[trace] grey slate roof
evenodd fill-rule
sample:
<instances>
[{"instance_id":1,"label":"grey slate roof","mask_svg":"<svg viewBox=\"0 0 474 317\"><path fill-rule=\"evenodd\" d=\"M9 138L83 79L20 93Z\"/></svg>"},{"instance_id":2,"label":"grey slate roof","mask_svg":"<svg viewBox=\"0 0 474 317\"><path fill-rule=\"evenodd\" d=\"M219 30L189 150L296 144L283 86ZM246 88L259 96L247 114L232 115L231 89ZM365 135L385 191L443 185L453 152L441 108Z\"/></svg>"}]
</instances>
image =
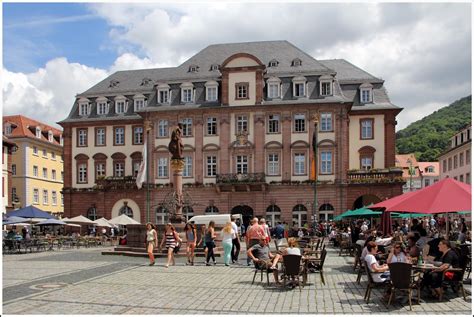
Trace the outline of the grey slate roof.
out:
<instances>
[{"instance_id":1,"label":"grey slate roof","mask_svg":"<svg viewBox=\"0 0 474 317\"><path fill-rule=\"evenodd\" d=\"M237 53L246 53L256 56L266 67L266 78L273 76L279 77L282 83L282 99L269 100L265 99L264 104L295 104L329 102L353 102L352 110L387 109L401 109L391 103L383 84L383 80L372 75L343 59L317 60L287 41L264 41L257 42L218 44L208 46L177 67L120 71L115 73L95 85L83 93L77 95L77 98L86 97L90 99L92 104L91 115L87 118L83 118L78 115L78 102L75 102L68 117L62 122L73 121L87 121L87 119L98 119L96 112L95 98L99 96L106 96L111 102L111 111L100 119L107 119L134 118L139 116L133 112L133 95L141 93L148 98L148 110L153 111L163 111L175 109L192 109L206 107L220 107L220 102L205 102L204 83L209 80L221 81L221 74L219 70L211 70L211 65L221 65L227 58ZM188 81L193 82L196 92L196 104L180 105L180 83ZM292 96L292 79L296 76L303 76L307 77L309 98L298 99ZM157 105L155 85L160 82L169 84L173 96L171 105ZM319 75L336 74L333 95L324 97L319 95ZM125 95L130 103L129 109L125 115L116 115L113 110L113 97L118 95ZM362 105L359 101L359 86L364 83L369 83L373 85L374 99L372 103ZM301 60L301 66L292 66L292 61L296 59ZM197 72L190 72L189 67L193 65L200 67ZM269 61L278 61L278 67L269 67Z\"/></svg>"}]
</instances>

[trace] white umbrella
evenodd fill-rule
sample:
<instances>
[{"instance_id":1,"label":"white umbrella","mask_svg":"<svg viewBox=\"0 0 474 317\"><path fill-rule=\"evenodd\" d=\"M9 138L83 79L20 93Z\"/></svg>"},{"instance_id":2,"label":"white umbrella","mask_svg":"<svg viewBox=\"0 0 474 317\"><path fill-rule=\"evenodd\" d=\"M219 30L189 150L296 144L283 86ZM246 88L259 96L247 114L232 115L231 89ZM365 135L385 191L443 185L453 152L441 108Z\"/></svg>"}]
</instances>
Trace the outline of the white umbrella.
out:
<instances>
[{"instance_id":1,"label":"white umbrella","mask_svg":"<svg viewBox=\"0 0 474 317\"><path fill-rule=\"evenodd\" d=\"M81 227L81 225L79 224L66 223L66 226L75 227Z\"/></svg>"},{"instance_id":2,"label":"white umbrella","mask_svg":"<svg viewBox=\"0 0 474 317\"><path fill-rule=\"evenodd\" d=\"M89 224L93 225L94 223L93 221L87 218L82 215L80 215L66 220L62 219L62 221L69 223Z\"/></svg>"},{"instance_id":3,"label":"white umbrella","mask_svg":"<svg viewBox=\"0 0 474 317\"><path fill-rule=\"evenodd\" d=\"M139 222L131 218L124 214L121 215L116 217L115 217L108 221L109 223L117 225L123 225L125 226L131 224L140 224Z\"/></svg>"},{"instance_id":4,"label":"white umbrella","mask_svg":"<svg viewBox=\"0 0 474 317\"><path fill-rule=\"evenodd\" d=\"M103 217L101 218L100 218L94 221L95 224L100 227L106 227L110 228L114 225L112 225Z\"/></svg>"},{"instance_id":5,"label":"white umbrella","mask_svg":"<svg viewBox=\"0 0 474 317\"><path fill-rule=\"evenodd\" d=\"M46 219L42 221L37 223L36 225L38 226L45 225L66 225L66 223L60 220L54 219Z\"/></svg>"}]
</instances>

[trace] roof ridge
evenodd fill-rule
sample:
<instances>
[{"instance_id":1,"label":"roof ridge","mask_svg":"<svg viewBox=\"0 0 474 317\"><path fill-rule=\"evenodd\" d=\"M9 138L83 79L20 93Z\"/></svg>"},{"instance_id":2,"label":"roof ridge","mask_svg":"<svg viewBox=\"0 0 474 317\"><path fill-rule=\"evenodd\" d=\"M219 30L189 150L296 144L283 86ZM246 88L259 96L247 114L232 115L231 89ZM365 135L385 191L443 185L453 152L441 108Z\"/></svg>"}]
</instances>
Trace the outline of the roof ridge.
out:
<instances>
[{"instance_id":1,"label":"roof ridge","mask_svg":"<svg viewBox=\"0 0 474 317\"><path fill-rule=\"evenodd\" d=\"M26 127L30 122L32 123L46 127L48 130L52 130L53 132L57 132L62 133L63 131L56 128L48 124L44 123L32 118L19 114L16 115L4 116L3 119L7 119L12 118L14 117L18 119L19 123L20 127L21 125L22 134L26 134L25 133L24 129L28 127Z\"/></svg>"},{"instance_id":2,"label":"roof ridge","mask_svg":"<svg viewBox=\"0 0 474 317\"><path fill-rule=\"evenodd\" d=\"M375 76L359 67L350 62L343 58L342 59L338 59L336 60L341 60L350 65L365 73L374 78L380 80L384 80L380 78Z\"/></svg>"},{"instance_id":3,"label":"roof ridge","mask_svg":"<svg viewBox=\"0 0 474 317\"><path fill-rule=\"evenodd\" d=\"M290 42L286 40L284 42L288 43L291 46L313 60L319 64L327 70L330 71L336 71L329 68L325 65L323 64L314 57L313 56L309 54L305 51L297 47L297 46Z\"/></svg>"}]
</instances>

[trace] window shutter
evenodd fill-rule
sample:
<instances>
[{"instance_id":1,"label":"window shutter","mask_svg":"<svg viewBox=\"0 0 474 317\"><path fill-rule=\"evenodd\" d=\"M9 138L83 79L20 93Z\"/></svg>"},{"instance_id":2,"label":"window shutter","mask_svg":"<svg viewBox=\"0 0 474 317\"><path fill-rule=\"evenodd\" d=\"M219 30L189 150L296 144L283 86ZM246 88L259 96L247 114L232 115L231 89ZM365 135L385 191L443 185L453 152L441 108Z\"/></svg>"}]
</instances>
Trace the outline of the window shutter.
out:
<instances>
[{"instance_id":1,"label":"window shutter","mask_svg":"<svg viewBox=\"0 0 474 317\"><path fill-rule=\"evenodd\" d=\"M169 90L168 95L168 102L171 106L172 100L172 90Z\"/></svg>"},{"instance_id":2,"label":"window shutter","mask_svg":"<svg viewBox=\"0 0 474 317\"><path fill-rule=\"evenodd\" d=\"M192 102L195 103L196 103L196 98L195 100L196 93L196 89L193 89L193 93Z\"/></svg>"}]
</instances>

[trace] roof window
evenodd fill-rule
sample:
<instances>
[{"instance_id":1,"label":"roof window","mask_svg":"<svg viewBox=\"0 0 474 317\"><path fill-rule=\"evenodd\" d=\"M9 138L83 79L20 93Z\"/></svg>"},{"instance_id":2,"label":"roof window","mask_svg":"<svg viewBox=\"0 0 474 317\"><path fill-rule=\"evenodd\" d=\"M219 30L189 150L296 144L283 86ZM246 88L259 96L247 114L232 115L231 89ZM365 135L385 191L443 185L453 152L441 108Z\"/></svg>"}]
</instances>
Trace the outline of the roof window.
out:
<instances>
[{"instance_id":1,"label":"roof window","mask_svg":"<svg viewBox=\"0 0 474 317\"><path fill-rule=\"evenodd\" d=\"M298 58L294 58L296 59L293 59L291 66L295 67L296 66L300 66L302 65L302 61Z\"/></svg>"}]
</instances>

